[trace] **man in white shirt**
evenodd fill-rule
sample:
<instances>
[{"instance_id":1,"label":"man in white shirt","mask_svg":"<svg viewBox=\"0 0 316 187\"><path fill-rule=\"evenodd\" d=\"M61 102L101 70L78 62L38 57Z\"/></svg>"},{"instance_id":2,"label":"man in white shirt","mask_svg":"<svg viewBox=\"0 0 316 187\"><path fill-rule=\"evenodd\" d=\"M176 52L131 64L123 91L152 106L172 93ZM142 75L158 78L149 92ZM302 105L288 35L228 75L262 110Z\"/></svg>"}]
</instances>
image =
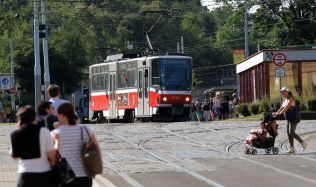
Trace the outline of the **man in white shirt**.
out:
<instances>
[{"instance_id":1,"label":"man in white shirt","mask_svg":"<svg viewBox=\"0 0 316 187\"><path fill-rule=\"evenodd\" d=\"M54 112L55 110L54 114L57 115L57 111L60 105L64 104L65 103L69 103L69 101L62 99L60 99L60 95L61 95L60 91L60 87L57 85L53 85L55 84L48 86L48 94L51 99L49 100L52 104L53 108L54 106Z\"/></svg>"}]
</instances>

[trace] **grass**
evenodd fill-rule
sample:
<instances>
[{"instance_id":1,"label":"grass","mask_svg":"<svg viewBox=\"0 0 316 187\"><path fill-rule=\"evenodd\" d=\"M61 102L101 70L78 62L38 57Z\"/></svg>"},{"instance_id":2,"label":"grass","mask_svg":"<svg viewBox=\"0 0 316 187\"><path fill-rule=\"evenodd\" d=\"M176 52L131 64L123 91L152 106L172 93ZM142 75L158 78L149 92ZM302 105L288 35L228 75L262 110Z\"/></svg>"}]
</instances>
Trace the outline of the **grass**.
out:
<instances>
[{"instance_id":1,"label":"grass","mask_svg":"<svg viewBox=\"0 0 316 187\"><path fill-rule=\"evenodd\" d=\"M15 123L0 123L0 126L13 125L17 124Z\"/></svg>"},{"instance_id":2,"label":"grass","mask_svg":"<svg viewBox=\"0 0 316 187\"><path fill-rule=\"evenodd\" d=\"M261 121L263 117L263 115L261 114L257 114L259 115L253 115L245 117L241 116L242 117L227 119L231 121L237 121L235 120L239 121L237 120L244 121Z\"/></svg>"}]
</instances>

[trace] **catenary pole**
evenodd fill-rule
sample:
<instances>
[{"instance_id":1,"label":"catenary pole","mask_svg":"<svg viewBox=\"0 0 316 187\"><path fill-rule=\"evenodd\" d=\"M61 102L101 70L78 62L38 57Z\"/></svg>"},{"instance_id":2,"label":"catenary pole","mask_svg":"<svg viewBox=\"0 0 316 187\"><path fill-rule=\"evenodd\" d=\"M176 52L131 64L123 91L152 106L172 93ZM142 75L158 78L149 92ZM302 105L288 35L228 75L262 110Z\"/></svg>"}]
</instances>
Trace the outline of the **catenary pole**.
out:
<instances>
[{"instance_id":1,"label":"catenary pole","mask_svg":"<svg viewBox=\"0 0 316 187\"><path fill-rule=\"evenodd\" d=\"M42 24L45 25L45 36L42 40L43 44L43 48L44 64L44 76L45 94L45 100L48 100L48 96L47 89L50 84L50 77L49 66L48 49L48 36L47 31L46 18L45 1L46 0L41 0L41 6L42 20Z\"/></svg>"},{"instance_id":2,"label":"catenary pole","mask_svg":"<svg viewBox=\"0 0 316 187\"><path fill-rule=\"evenodd\" d=\"M34 86L35 90L34 94L35 98L35 106L37 106L41 99L41 75L40 56L39 35L39 21L38 14L39 2L40 1L36 0L34 2L34 55L35 59L34 72Z\"/></svg>"},{"instance_id":3,"label":"catenary pole","mask_svg":"<svg viewBox=\"0 0 316 187\"><path fill-rule=\"evenodd\" d=\"M248 21L248 11L247 0L245 0L245 6L244 4L245 9L244 22L244 27L245 43L245 57L246 59L249 55L249 36Z\"/></svg>"},{"instance_id":4,"label":"catenary pole","mask_svg":"<svg viewBox=\"0 0 316 187\"><path fill-rule=\"evenodd\" d=\"M14 72L14 65L13 50L13 45L12 38L10 38L10 59L11 69L10 73L11 81L11 87L12 89L15 88ZM15 93L12 92L11 95L11 105L12 111L15 111Z\"/></svg>"},{"instance_id":5,"label":"catenary pole","mask_svg":"<svg viewBox=\"0 0 316 187\"><path fill-rule=\"evenodd\" d=\"M181 36L181 53L184 54L184 38L185 37Z\"/></svg>"}]
</instances>

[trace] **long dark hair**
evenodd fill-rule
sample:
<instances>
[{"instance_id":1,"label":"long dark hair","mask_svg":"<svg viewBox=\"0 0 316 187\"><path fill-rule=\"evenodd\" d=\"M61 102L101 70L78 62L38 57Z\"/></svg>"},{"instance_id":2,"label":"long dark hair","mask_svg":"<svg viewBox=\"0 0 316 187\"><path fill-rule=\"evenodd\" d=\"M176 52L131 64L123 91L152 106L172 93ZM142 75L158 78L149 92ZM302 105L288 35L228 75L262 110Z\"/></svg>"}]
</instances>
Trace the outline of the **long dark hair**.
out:
<instances>
[{"instance_id":1,"label":"long dark hair","mask_svg":"<svg viewBox=\"0 0 316 187\"><path fill-rule=\"evenodd\" d=\"M61 105L58 108L57 113L60 114L61 114L67 117L69 124L70 125L76 125L79 118L78 117L75 113L75 111L73 105L69 103L65 103Z\"/></svg>"},{"instance_id":2,"label":"long dark hair","mask_svg":"<svg viewBox=\"0 0 316 187\"><path fill-rule=\"evenodd\" d=\"M36 113L34 109L33 110L32 106L28 105L26 106L24 106L20 108L17 112L18 124L19 125L21 126L25 124L29 124L33 123L36 119Z\"/></svg>"},{"instance_id":3,"label":"long dark hair","mask_svg":"<svg viewBox=\"0 0 316 187\"><path fill-rule=\"evenodd\" d=\"M38 115L48 115L48 113L46 112L47 111L45 110L50 108L52 103L48 101L41 101L37 107L37 111Z\"/></svg>"}]
</instances>

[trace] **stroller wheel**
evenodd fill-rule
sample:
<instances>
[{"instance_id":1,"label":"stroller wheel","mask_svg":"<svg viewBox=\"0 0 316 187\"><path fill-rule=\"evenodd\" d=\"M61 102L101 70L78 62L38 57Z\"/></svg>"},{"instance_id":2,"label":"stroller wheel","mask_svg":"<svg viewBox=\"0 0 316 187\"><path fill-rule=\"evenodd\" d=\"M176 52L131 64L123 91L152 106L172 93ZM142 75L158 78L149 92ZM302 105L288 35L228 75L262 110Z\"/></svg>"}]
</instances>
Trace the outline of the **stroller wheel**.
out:
<instances>
[{"instance_id":1,"label":"stroller wheel","mask_svg":"<svg viewBox=\"0 0 316 187\"><path fill-rule=\"evenodd\" d=\"M271 148L267 148L266 150L265 148L265 151L268 155L271 151Z\"/></svg>"},{"instance_id":2,"label":"stroller wheel","mask_svg":"<svg viewBox=\"0 0 316 187\"><path fill-rule=\"evenodd\" d=\"M276 154L275 155L279 153L279 149L277 147L273 147L272 152L274 153L272 154Z\"/></svg>"},{"instance_id":3,"label":"stroller wheel","mask_svg":"<svg viewBox=\"0 0 316 187\"><path fill-rule=\"evenodd\" d=\"M256 155L257 154L257 150L255 149L253 149L251 153L252 155Z\"/></svg>"}]
</instances>

